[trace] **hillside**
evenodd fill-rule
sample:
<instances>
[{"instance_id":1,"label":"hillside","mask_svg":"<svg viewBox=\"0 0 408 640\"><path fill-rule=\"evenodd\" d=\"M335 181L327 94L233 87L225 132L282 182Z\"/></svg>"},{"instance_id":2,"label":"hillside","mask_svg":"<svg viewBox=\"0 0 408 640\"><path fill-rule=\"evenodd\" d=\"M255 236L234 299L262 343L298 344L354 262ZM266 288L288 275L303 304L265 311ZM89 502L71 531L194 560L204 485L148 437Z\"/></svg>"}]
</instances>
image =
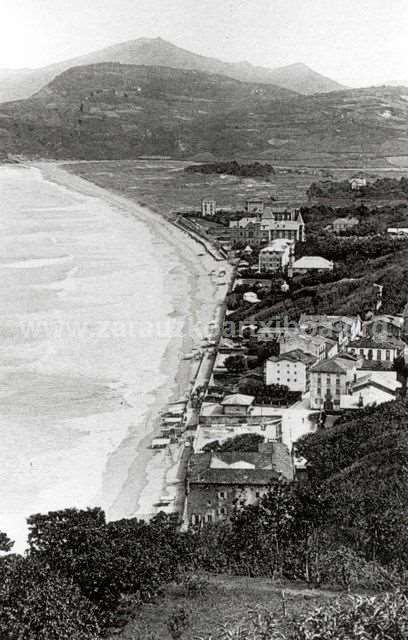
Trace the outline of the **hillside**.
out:
<instances>
[{"instance_id":1,"label":"hillside","mask_svg":"<svg viewBox=\"0 0 408 640\"><path fill-rule=\"evenodd\" d=\"M387 164L386 157L408 155L408 89L401 87L379 87L330 93L304 97L274 85L246 83L223 76L195 71L156 67L101 63L96 65L75 67L61 74L32 98L0 106L0 153L18 153L45 157L91 159L133 158L142 155L164 155L176 158L189 158L208 153L215 158L247 157L276 162L295 162L301 164L339 164L356 166L370 162Z\"/></svg>"},{"instance_id":2,"label":"hillside","mask_svg":"<svg viewBox=\"0 0 408 640\"><path fill-rule=\"evenodd\" d=\"M160 38L142 38L119 44L82 56L38 69L17 71L3 78L0 71L0 103L29 97L54 79L57 75L74 66L111 62L125 64L155 66L166 66L174 68L193 70L222 75L246 82L269 84L275 84L297 92L307 94L337 90L343 86L313 71L305 65L297 64L275 69L270 69L252 65L246 62L230 63L199 55L178 47Z\"/></svg>"}]
</instances>

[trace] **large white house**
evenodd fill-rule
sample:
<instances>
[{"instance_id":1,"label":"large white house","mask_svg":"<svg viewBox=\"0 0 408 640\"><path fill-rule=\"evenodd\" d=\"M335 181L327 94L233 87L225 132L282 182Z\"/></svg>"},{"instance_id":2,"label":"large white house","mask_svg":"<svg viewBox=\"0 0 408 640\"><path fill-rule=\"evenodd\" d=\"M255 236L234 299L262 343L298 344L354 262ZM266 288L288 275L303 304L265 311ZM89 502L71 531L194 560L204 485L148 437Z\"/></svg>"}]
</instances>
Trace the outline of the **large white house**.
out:
<instances>
[{"instance_id":1,"label":"large white house","mask_svg":"<svg viewBox=\"0 0 408 640\"><path fill-rule=\"evenodd\" d=\"M278 240L275 240L268 246L262 249L259 253L259 272L269 272L284 271L290 263L291 253L293 250L293 241L285 239Z\"/></svg>"},{"instance_id":2,"label":"large white house","mask_svg":"<svg viewBox=\"0 0 408 640\"><path fill-rule=\"evenodd\" d=\"M290 391L295 391L305 393L309 391L310 381L310 369L312 365L316 363L316 357L310 354L305 353L298 349L277 356L273 356L268 359L265 364L265 381L267 385L278 384L287 386Z\"/></svg>"},{"instance_id":3,"label":"large white house","mask_svg":"<svg viewBox=\"0 0 408 640\"><path fill-rule=\"evenodd\" d=\"M390 338L387 340L375 340L373 337L367 336L351 342L347 345L346 349L350 354L358 356L366 360L367 366L371 363L378 364L382 363L391 368L393 362L398 356L403 354L406 348L405 342L395 338Z\"/></svg>"}]
</instances>

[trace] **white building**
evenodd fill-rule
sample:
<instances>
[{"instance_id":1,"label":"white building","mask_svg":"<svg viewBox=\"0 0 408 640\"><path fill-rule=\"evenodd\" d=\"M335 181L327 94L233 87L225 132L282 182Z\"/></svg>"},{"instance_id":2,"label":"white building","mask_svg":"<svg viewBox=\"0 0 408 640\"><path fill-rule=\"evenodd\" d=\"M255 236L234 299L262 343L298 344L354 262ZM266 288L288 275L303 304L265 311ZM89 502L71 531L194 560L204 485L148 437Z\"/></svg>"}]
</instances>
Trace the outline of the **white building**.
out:
<instances>
[{"instance_id":1,"label":"white building","mask_svg":"<svg viewBox=\"0 0 408 640\"><path fill-rule=\"evenodd\" d=\"M278 384L287 386L289 390L304 393L309 392L310 382L310 369L316 362L316 358L310 354L309 355L298 349L277 356L273 356L268 359L265 364L265 381L267 385Z\"/></svg>"},{"instance_id":2,"label":"white building","mask_svg":"<svg viewBox=\"0 0 408 640\"><path fill-rule=\"evenodd\" d=\"M351 342L347 345L346 349L350 354L358 356L364 359L368 365L371 363L384 363L388 366L391 367L394 360L405 351L406 346L405 343L400 340L391 338L388 340L376 340L371 337L364 337Z\"/></svg>"},{"instance_id":3,"label":"white building","mask_svg":"<svg viewBox=\"0 0 408 640\"><path fill-rule=\"evenodd\" d=\"M316 314L317 315L302 314L299 321L299 326L301 330L312 335L319 335L337 340L339 347L343 347L361 335L362 331L362 323L359 315L353 316L340 316Z\"/></svg>"},{"instance_id":4,"label":"white building","mask_svg":"<svg viewBox=\"0 0 408 640\"><path fill-rule=\"evenodd\" d=\"M247 213L258 214L262 214L264 210L264 200L259 198L251 198L253 199L248 199L245 204L245 209Z\"/></svg>"},{"instance_id":5,"label":"white building","mask_svg":"<svg viewBox=\"0 0 408 640\"><path fill-rule=\"evenodd\" d=\"M201 212L203 217L213 217L216 213L216 201L212 199L203 199L201 205Z\"/></svg>"},{"instance_id":6,"label":"white building","mask_svg":"<svg viewBox=\"0 0 408 640\"><path fill-rule=\"evenodd\" d=\"M358 190L362 188L367 186L367 182L366 178L358 177L354 177L349 181L350 183L352 191L353 190Z\"/></svg>"},{"instance_id":7,"label":"white building","mask_svg":"<svg viewBox=\"0 0 408 640\"><path fill-rule=\"evenodd\" d=\"M292 266L292 270L294 274L305 274L308 272L312 272L316 273L333 271L334 266L333 262L318 256L304 256L294 262Z\"/></svg>"},{"instance_id":8,"label":"white building","mask_svg":"<svg viewBox=\"0 0 408 640\"><path fill-rule=\"evenodd\" d=\"M293 241L285 239L281 239L279 240L275 240L268 246L262 249L259 254L259 272L269 272L284 271L289 265L293 248Z\"/></svg>"}]
</instances>

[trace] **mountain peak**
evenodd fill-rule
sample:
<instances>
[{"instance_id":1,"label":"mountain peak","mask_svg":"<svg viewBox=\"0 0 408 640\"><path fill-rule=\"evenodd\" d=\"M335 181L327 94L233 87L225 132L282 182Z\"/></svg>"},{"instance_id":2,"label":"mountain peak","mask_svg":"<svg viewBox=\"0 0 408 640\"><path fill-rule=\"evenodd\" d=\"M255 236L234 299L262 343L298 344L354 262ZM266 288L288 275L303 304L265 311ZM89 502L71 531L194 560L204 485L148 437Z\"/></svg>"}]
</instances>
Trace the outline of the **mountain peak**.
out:
<instances>
[{"instance_id":1,"label":"mountain peak","mask_svg":"<svg viewBox=\"0 0 408 640\"><path fill-rule=\"evenodd\" d=\"M57 75L74 66L90 65L105 62L113 62L130 65L145 66L158 66L198 71L212 74L223 75L236 80L261 84L274 85L290 91L307 95L314 93L327 92L344 89L341 85L314 71L301 62L276 69L255 66L246 61L235 63L230 63L188 51L158 36L153 38L140 38L116 44L90 54L22 74L12 74L0 80L0 102L28 97L52 81Z\"/></svg>"}]
</instances>

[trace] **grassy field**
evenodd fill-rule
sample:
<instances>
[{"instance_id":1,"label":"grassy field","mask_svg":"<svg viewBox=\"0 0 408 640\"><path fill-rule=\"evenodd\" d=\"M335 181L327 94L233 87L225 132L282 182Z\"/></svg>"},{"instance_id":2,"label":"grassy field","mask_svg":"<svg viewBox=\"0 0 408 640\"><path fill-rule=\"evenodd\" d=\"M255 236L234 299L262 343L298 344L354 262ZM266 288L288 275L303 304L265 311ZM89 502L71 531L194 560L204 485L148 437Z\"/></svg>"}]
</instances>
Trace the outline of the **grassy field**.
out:
<instances>
[{"instance_id":1,"label":"grassy field","mask_svg":"<svg viewBox=\"0 0 408 640\"><path fill-rule=\"evenodd\" d=\"M136 200L161 213L168 213L176 211L189 211L200 208L201 200L205 197L215 198L218 207L236 210L242 209L247 198L255 196L270 197L299 204L306 203L306 191L312 181L317 180L318 176L313 170L305 174L285 174L273 175L269 178L245 179L233 176L223 176L185 173L183 168L192 163L170 160L154 161L137 160L133 161L112 161L69 163L65 167L76 174L106 188L118 191L123 195Z\"/></svg>"},{"instance_id":2,"label":"grassy field","mask_svg":"<svg viewBox=\"0 0 408 640\"><path fill-rule=\"evenodd\" d=\"M281 202L287 202L294 206L307 205L306 192L311 183L319 180L320 176L318 171L313 169L303 169L301 173L279 173L268 178L248 179L230 176L195 174L185 174L184 169L188 162L169 160L132 160L128 161L109 161L68 163L64 165L68 170L100 186L114 191L143 204L155 211L167 215L177 212L199 209L202 198L211 197L215 199L219 208L242 210L246 199L252 197L272 197ZM367 174L370 180L382 175L399 178L407 173L403 171L374 171L370 170ZM331 172L335 179L344 179L352 175L352 171L342 169ZM352 201L337 200L324 203L344 207ZM375 201L375 205L381 205L381 201Z\"/></svg>"},{"instance_id":3,"label":"grassy field","mask_svg":"<svg viewBox=\"0 0 408 640\"><path fill-rule=\"evenodd\" d=\"M155 604L145 604L135 611L135 617L124 629L121 634L113 636L109 639L118 638L122 640L172 640L166 624L175 610L182 607L189 613L189 623L181 640L206 640L212 638L216 640L218 630L224 625L237 624L245 617L249 610L259 607L265 607L275 615L280 628L283 632L291 619L299 617L337 595L332 592L316 591L292 583L280 584L267 579L223 576L210 576L208 592L195 598L186 597L182 586L170 585L166 590L163 598ZM282 598L281 594L282 588L285 594L286 617L283 616Z\"/></svg>"}]
</instances>

